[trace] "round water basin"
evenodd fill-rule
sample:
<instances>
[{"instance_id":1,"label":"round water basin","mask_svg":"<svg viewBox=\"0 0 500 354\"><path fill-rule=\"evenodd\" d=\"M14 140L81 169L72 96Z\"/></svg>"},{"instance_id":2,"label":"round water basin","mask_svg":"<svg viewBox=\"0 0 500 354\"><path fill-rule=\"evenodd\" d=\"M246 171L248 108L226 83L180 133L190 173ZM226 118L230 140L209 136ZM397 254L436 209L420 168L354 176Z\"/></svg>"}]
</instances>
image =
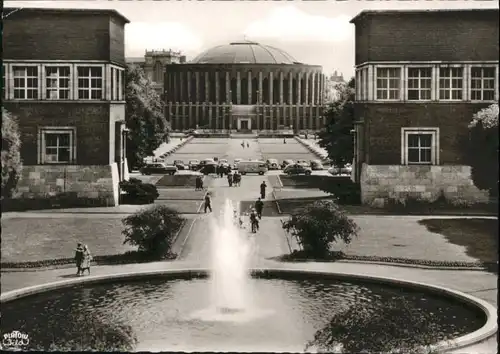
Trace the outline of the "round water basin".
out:
<instances>
[{"instance_id":1,"label":"round water basin","mask_svg":"<svg viewBox=\"0 0 500 354\"><path fill-rule=\"evenodd\" d=\"M82 284L20 298L2 304L2 334L17 330L29 334L28 350L54 350L189 351L303 352L321 349L338 350L343 348L347 352L364 350L371 352L386 350L388 345L396 347L403 345L406 353L409 347L431 344L465 335L482 327L486 321L485 314L477 308L456 299L419 290L406 289L386 284L328 277L269 275L249 280L244 305L239 308L214 307L210 279L202 275L192 275L179 279L159 277L90 284Z\"/></svg>"}]
</instances>

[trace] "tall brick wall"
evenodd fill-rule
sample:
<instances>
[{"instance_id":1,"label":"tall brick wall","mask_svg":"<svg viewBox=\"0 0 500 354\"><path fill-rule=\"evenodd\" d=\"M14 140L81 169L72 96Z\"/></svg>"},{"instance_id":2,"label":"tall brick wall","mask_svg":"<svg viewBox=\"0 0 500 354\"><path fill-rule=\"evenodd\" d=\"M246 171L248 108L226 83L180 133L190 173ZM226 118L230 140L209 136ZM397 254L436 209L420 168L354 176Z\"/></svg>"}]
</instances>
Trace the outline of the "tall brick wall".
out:
<instances>
[{"instance_id":1,"label":"tall brick wall","mask_svg":"<svg viewBox=\"0 0 500 354\"><path fill-rule=\"evenodd\" d=\"M103 205L110 206L114 206L118 204L119 193L118 188L119 178L116 163L104 166L52 165L23 166L22 174L17 186L17 189L13 196L15 198L44 198L61 193L75 193L77 198L82 198L97 199L101 200Z\"/></svg>"},{"instance_id":2,"label":"tall brick wall","mask_svg":"<svg viewBox=\"0 0 500 354\"><path fill-rule=\"evenodd\" d=\"M48 13L38 14L34 12L21 10L4 19L3 28L3 58L9 59L54 60L109 60L110 53L109 46L109 15L83 14L84 13L72 14Z\"/></svg>"},{"instance_id":3,"label":"tall brick wall","mask_svg":"<svg viewBox=\"0 0 500 354\"><path fill-rule=\"evenodd\" d=\"M467 61L498 60L499 46L498 42L499 34L499 15L498 10L489 11L472 11L464 12L449 11L405 13L389 12L363 15L355 24L361 29L356 28L356 65L369 61Z\"/></svg>"},{"instance_id":4,"label":"tall brick wall","mask_svg":"<svg viewBox=\"0 0 500 354\"><path fill-rule=\"evenodd\" d=\"M109 25L109 59L110 61L118 64L125 65L125 52L124 25L122 21L115 18L111 18Z\"/></svg>"},{"instance_id":5,"label":"tall brick wall","mask_svg":"<svg viewBox=\"0 0 500 354\"><path fill-rule=\"evenodd\" d=\"M473 183L471 177L471 167L461 165L435 166L419 166L413 165L409 166L393 165L373 165L363 164L360 179L362 199L363 204L382 206L390 199L397 200L405 200L408 196L432 202L442 194L452 203L484 203L489 201L489 192L477 188Z\"/></svg>"},{"instance_id":6,"label":"tall brick wall","mask_svg":"<svg viewBox=\"0 0 500 354\"><path fill-rule=\"evenodd\" d=\"M106 165L110 163L109 155L110 143L109 138L110 122L109 104L103 103L75 103L37 102L3 102L4 108L10 112L18 118L21 134L21 155L24 165L36 165L38 150L37 143L39 126L67 126L76 127L76 165Z\"/></svg>"},{"instance_id":7,"label":"tall brick wall","mask_svg":"<svg viewBox=\"0 0 500 354\"><path fill-rule=\"evenodd\" d=\"M439 127L440 159L440 164L460 165L464 163L461 144L468 134L468 125L472 119L473 114L489 105L488 103L483 104L469 103L462 103L360 103L356 104L356 116L364 122L363 132L364 136L364 153L361 160L371 165L395 165L401 163L401 127Z\"/></svg>"}]
</instances>

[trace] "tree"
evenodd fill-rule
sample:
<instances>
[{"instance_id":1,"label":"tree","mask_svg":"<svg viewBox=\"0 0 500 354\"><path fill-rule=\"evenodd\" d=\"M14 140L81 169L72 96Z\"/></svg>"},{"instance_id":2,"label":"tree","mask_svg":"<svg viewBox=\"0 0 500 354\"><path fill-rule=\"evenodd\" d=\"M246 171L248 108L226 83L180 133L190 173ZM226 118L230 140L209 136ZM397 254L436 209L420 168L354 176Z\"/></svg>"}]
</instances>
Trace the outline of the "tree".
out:
<instances>
[{"instance_id":1,"label":"tree","mask_svg":"<svg viewBox=\"0 0 500 354\"><path fill-rule=\"evenodd\" d=\"M293 211L288 220L282 223L282 228L296 238L303 249L304 257L326 258L330 255L332 243L342 241L346 243L350 243L353 237L357 236L358 228L354 221L350 219L338 205L333 200L321 200L305 207L305 208Z\"/></svg>"},{"instance_id":2,"label":"tree","mask_svg":"<svg viewBox=\"0 0 500 354\"><path fill-rule=\"evenodd\" d=\"M324 114L327 120L327 124L324 130L319 135L319 142L320 146L326 149L329 157L335 165L343 166L347 163L351 163L353 158L354 148L353 137L351 131L354 127L354 111L355 89L355 81L352 77L348 83L340 83L335 87L338 91L338 99L330 104Z\"/></svg>"},{"instance_id":3,"label":"tree","mask_svg":"<svg viewBox=\"0 0 500 354\"><path fill-rule=\"evenodd\" d=\"M145 74L142 68L133 64L127 66L125 82L126 80L126 124L129 131L127 145L127 157L129 166L135 166L140 165L145 157L152 155L154 150L158 148L163 142L168 142L170 126L164 115L164 106L163 102L150 81Z\"/></svg>"},{"instance_id":4,"label":"tree","mask_svg":"<svg viewBox=\"0 0 500 354\"><path fill-rule=\"evenodd\" d=\"M499 109L498 104L495 103L473 115L473 119L469 125L468 144L464 144L467 163L472 167L472 178L474 183L479 189L488 190L491 196L496 196L498 193L498 177L499 172L498 165L498 160L499 156L498 151L499 146L498 125L498 119Z\"/></svg>"},{"instance_id":5,"label":"tree","mask_svg":"<svg viewBox=\"0 0 500 354\"><path fill-rule=\"evenodd\" d=\"M2 199L11 197L19 179L22 168L22 162L20 152L21 142L19 129L16 117L15 117L4 109L2 111L2 143L1 152L2 174Z\"/></svg>"}]
</instances>

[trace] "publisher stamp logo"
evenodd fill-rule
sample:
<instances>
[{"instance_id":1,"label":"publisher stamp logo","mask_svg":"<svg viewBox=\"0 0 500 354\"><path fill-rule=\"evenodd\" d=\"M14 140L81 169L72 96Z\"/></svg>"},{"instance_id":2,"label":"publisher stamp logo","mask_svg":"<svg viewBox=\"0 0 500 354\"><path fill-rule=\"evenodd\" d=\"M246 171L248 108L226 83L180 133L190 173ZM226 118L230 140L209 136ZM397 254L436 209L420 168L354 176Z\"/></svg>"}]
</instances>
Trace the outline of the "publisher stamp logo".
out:
<instances>
[{"instance_id":1,"label":"publisher stamp logo","mask_svg":"<svg viewBox=\"0 0 500 354\"><path fill-rule=\"evenodd\" d=\"M1 344L2 350L21 350L25 348L29 345L30 340L29 339L29 335L25 333L18 331L12 331L11 333L7 333L3 334Z\"/></svg>"}]
</instances>

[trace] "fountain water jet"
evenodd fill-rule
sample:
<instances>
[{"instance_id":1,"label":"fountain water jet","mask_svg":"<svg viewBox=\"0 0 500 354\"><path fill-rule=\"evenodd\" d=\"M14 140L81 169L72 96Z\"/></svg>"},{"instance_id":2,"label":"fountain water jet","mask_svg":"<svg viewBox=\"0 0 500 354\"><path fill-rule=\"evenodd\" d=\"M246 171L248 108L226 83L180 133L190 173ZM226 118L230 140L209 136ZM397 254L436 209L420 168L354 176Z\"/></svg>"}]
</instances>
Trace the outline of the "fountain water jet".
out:
<instances>
[{"instance_id":1,"label":"fountain water jet","mask_svg":"<svg viewBox=\"0 0 500 354\"><path fill-rule=\"evenodd\" d=\"M252 252L252 242L246 234L240 227L239 222L239 212L238 208L234 206L231 200L226 200L223 208L219 217L212 219L211 236L212 245L211 262L211 277L212 303L219 313L228 314L247 310L252 305L250 297L251 293L250 285L251 279L249 270Z\"/></svg>"}]
</instances>

